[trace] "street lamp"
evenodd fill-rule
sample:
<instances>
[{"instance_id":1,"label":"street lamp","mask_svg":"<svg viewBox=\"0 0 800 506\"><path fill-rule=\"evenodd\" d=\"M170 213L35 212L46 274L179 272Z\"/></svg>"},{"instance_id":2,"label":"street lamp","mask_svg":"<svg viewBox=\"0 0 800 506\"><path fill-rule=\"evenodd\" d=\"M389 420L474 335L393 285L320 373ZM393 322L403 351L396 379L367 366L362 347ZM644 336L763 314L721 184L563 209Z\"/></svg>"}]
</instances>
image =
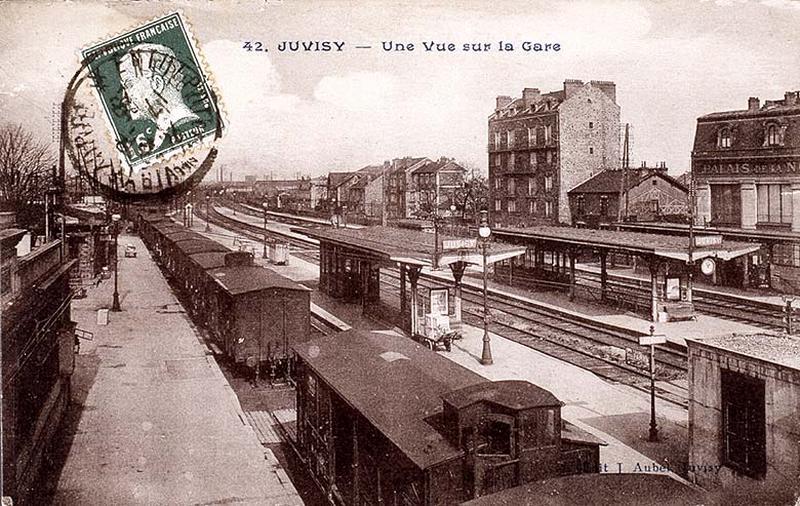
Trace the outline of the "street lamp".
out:
<instances>
[{"instance_id":1,"label":"street lamp","mask_svg":"<svg viewBox=\"0 0 800 506\"><path fill-rule=\"evenodd\" d=\"M119 224L121 217L119 214L113 214L112 219L114 235L114 290L111 311L117 312L121 311L118 289L118 246Z\"/></svg>"},{"instance_id":2,"label":"street lamp","mask_svg":"<svg viewBox=\"0 0 800 506\"><path fill-rule=\"evenodd\" d=\"M263 258L267 258L267 216L268 202L264 201L262 205L263 209L264 232L263 239Z\"/></svg>"},{"instance_id":3,"label":"street lamp","mask_svg":"<svg viewBox=\"0 0 800 506\"><path fill-rule=\"evenodd\" d=\"M205 229L206 233L211 231L210 224L210 204L211 196L210 194L206 194L206 220Z\"/></svg>"},{"instance_id":4,"label":"street lamp","mask_svg":"<svg viewBox=\"0 0 800 506\"><path fill-rule=\"evenodd\" d=\"M234 217L236 214L236 191L234 191L232 192L233 202L233 206L232 204L233 212Z\"/></svg>"},{"instance_id":5,"label":"street lamp","mask_svg":"<svg viewBox=\"0 0 800 506\"><path fill-rule=\"evenodd\" d=\"M487 282L487 249L490 238L491 232L488 222L488 211L482 210L480 214L480 225L478 231L480 239L482 252L483 276L483 327L484 331L483 338L483 345L480 363L484 365L491 365L493 361L490 344L489 329L488 303L487 296L488 291Z\"/></svg>"}]
</instances>

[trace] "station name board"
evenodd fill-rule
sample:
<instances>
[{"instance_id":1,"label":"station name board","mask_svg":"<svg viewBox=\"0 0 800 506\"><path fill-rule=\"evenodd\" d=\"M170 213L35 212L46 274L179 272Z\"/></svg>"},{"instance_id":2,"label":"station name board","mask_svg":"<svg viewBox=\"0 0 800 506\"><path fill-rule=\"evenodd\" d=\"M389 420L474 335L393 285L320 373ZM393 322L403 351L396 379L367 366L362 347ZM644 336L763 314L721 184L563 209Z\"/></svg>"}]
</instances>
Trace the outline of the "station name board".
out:
<instances>
[{"instance_id":1,"label":"station name board","mask_svg":"<svg viewBox=\"0 0 800 506\"><path fill-rule=\"evenodd\" d=\"M703 162L695 162L693 172L697 175L707 176L718 175L775 175L800 174L800 161L777 161L767 162L763 161L745 162L701 161Z\"/></svg>"}]
</instances>

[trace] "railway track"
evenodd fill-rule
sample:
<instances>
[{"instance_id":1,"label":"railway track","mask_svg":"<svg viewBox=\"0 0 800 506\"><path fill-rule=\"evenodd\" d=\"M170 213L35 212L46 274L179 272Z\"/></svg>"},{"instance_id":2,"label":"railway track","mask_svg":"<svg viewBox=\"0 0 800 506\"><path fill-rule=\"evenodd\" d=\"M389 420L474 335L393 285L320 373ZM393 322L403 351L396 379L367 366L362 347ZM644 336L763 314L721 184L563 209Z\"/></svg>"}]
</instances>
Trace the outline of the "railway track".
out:
<instances>
[{"instance_id":1,"label":"railway track","mask_svg":"<svg viewBox=\"0 0 800 506\"><path fill-rule=\"evenodd\" d=\"M612 382L624 384L645 392L649 392L649 372L644 349L638 345L638 333L606 328L590 320L581 321L550 310L518 302L506 301L494 294L489 298L490 308L490 331L513 341L589 371ZM688 390L673 384L668 389L664 381L685 379L687 370L685 351L659 345L656 355L657 380L666 387L656 387L658 397L685 408L688 404ZM479 328L483 325L482 297L474 287L462 285L462 314L465 323ZM389 270L381 275L392 280L391 289L382 282L383 289L399 301L399 272ZM423 286L438 287L446 284L433 277L424 275L420 278Z\"/></svg>"},{"instance_id":2,"label":"railway track","mask_svg":"<svg viewBox=\"0 0 800 506\"><path fill-rule=\"evenodd\" d=\"M552 308L539 307L494 293L490 297L490 310L493 315L490 331L541 352L590 371L610 381L625 384L649 393L649 373L644 369L646 357L638 343L639 333L611 328L587 318L577 322L574 315L554 312ZM661 380L681 379L686 373L685 352L668 347L660 347L657 356L657 377ZM465 283L462 290L464 322L477 326L482 326L482 291ZM210 217L210 222L226 228L231 227L255 239L263 238L263 228L236 220L214 210ZM688 391L676 386L669 389L657 388L657 396L679 406L687 407ZM399 270L383 269L382 276L392 283L381 283L382 289L399 299ZM318 256L312 256L308 250L312 243L275 233L290 241L309 261L318 262ZM428 274L423 274L420 279L425 286L446 286L446 282ZM323 334L325 329L321 322L314 329Z\"/></svg>"},{"instance_id":3,"label":"railway track","mask_svg":"<svg viewBox=\"0 0 800 506\"><path fill-rule=\"evenodd\" d=\"M723 293L703 289L693 288L693 301L696 311L713 316L738 322L773 331L784 331L784 308L771 303L728 295ZM649 281L625 276L608 275L608 285L612 293L616 290L618 294L635 293L643 300L649 300L651 290ZM584 285L600 289L599 273L588 271L582 271L578 278Z\"/></svg>"},{"instance_id":4,"label":"railway track","mask_svg":"<svg viewBox=\"0 0 800 506\"><path fill-rule=\"evenodd\" d=\"M772 331L783 331L785 326L784 319L785 315L782 307L766 302L745 299L695 287L693 291L693 300L696 310L701 313L746 324ZM619 292L633 294L649 307L650 289L649 280L645 280L610 274L607 279L612 293L615 288ZM595 286L599 288L599 273L588 271L581 271L577 279L585 281L587 286ZM253 216L259 216L258 211L246 205L237 204L237 210ZM289 220L290 223L309 224L301 218L295 220ZM799 323L795 315L795 324Z\"/></svg>"}]
</instances>

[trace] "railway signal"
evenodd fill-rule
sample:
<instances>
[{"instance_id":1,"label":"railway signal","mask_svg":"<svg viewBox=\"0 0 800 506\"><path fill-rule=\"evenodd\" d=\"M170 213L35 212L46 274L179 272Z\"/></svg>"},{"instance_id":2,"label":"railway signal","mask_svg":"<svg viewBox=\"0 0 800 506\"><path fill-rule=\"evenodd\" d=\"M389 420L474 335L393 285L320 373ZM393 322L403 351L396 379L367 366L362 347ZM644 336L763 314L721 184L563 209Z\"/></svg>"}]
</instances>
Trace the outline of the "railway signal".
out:
<instances>
[{"instance_id":1,"label":"railway signal","mask_svg":"<svg viewBox=\"0 0 800 506\"><path fill-rule=\"evenodd\" d=\"M655 362L654 358L655 354L655 344L666 344L666 335L654 335L655 326L650 325L650 335L644 335L639 337L639 344L643 346L650 345L650 357L649 361L650 375L651 412L649 432L649 441L654 442L658 441L658 430L655 415Z\"/></svg>"}]
</instances>

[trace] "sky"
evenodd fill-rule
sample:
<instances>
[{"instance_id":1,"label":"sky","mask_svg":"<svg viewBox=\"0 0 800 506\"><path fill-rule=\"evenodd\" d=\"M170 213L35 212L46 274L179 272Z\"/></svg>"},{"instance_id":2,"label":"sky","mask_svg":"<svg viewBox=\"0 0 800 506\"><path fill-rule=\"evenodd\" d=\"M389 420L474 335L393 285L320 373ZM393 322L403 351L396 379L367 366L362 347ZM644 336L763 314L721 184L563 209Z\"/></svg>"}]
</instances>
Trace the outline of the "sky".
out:
<instances>
[{"instance_id":1,"label":"sky","mask_svg":"<svg viewBox=\"0 0 800 506\"><path fill-rule=\"evenodd\" d=\"M498 95L520 96L524 87L536 87L545 92L561 89L564 79L615 81L622 122L632 124L631 164L665 162L674 176L689 170L696 117L715 111L745 109L749 95L778 100L788 90L800 90L800 0L617 1L519 2L284 1L96 2L7 2L0 4L0 123L19 123L45 141L53 141L54 106L60 102L69 79L78 67L80 49L173 11L181 11L191 28L223 104L228 126L217 163L237 180L249 175L283 178L352 170L402 156L452 157L468 167L487 172L487 121ZM279 52L281 41L344 41L344 52ZM559 52L539 53L521 51L523 41L561 44ZM426 52L421 44L431 41L455 43L456 52ZM387 42L415 43L415 51L387 52L381 47ZM461 52L464 43L491 43L489 52ZM246 51L244 44L260 42L267 52ZM497 51L500 40L513 43L515 51Z\"/></svg>"}]
</instances>

